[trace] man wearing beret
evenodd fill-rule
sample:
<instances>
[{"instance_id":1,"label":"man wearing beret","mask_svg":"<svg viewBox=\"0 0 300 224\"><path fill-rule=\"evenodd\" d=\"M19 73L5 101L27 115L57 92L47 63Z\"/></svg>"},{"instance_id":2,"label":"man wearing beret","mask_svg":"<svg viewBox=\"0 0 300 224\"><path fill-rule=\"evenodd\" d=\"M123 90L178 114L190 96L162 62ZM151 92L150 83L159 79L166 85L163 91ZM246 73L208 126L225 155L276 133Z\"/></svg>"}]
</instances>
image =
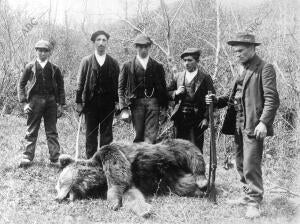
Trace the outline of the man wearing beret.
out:
<instances>
[{"instance_id":1,"label":"man wearing beret","mask_svg":"<svg viewBox=\"0 0 300 224\"><path fill-rule=\"evenodd\" d=\"M263 198L263 185L261 164L263 149L264 137L273 135L273 123L279 104L279 98L276 85L276 76L275 71L272 65L264 61L256 54L255 49L260 44L255 41L254 35L246 33L238 33L235 39L227 42L232 47L240 68L232 89L225 95L216 98L212 95L205 97L208 104L213 102L219 108L228 106L227 112L222 129L223 134L235 135L236 155L236 162L237 170L244 185L245 196L237 199L228 201L229 204L240 205L247 205L246 218L254 218L260 216L260 204Z\"/></svg>"},{"instance_id":2,"label":"man wearing beret","mask_svg":"<svg viewBox=\"0 0 300 224\"><path fill-rule=\"evenodd\" d=\"M36 60L26 65L18 85L18 95L20 103L24 104L24 112L28 115L27 120L27 130L25 138L26 144L25 151L20 163L20 167L31 165L34 158L36 143L40 126L41 120L43 117L48 147L50 155L50 163L56 165L58 164L58 158L60 154L60 146L58 140L58 135L56 126L57 118L61 116L63 108L62 106L65 105L65 94L63 77L59 68L49 61L51 46L49 42L44 40L41 40L36 43L35 47L37 56ZM27 93L25 90L26 84L28 88Z\"/></svg>"},{"instance_id":3,"label":"man wearing beret","mask_svg":"<svg viewBox=\"0 0 300 224\"><path fill-rule=\"evenodd\" d=\"M148 55L152 42L150 38L141 34L137 36L134 42L137 54L133 59L125 63L122 68L119 79L119 86L118 90L121 113L121 118L126 119L131 110L133 124L136 134L134 142L140 142L144 141L150 143L155 143L157 137L159 126L159 120L160 108L167 108L168 103L164 68L162 65Z\"/></svg>"},{"instance_id":4,"label":"man wearing beret","mask_svg":"<svg viewBox=\"0 0 300 224\"><path fill-rule=\"evenodd\" d=\"M215 92L212 79L209 75L200 70L198 64L201 51L196 48L187 48L181 55L181 57L185 70L181 72L174 74L168 87L169 95L175 102L175 105L171 117L174 122L176 137L192 141L199 149L203 154L204 131L207 129L209 116L207 107L205 101L205 97L209 91Z\"/></svg>"},{"instance_id":5,"label":"man wearing beret","mask_svg":"<svg viewBox=\"0 0 300 224\"><path fill-rule=\"evenodd\" d=\"M100 147L111 143L113 139L112 125L115 107L115 104L118 100L117 90L118 86L119 66L116 60L106 53L107 46L110 35L104 31L100 30L92 34L91 39L94 45L95 51L94 53L83 58L80 64L78 75L78 79L76 96L77 112L85 114L86 128L86 154L87 158L91 158L97 150L98 146L98 129L100 129Z\"/></svg>"}]
</instances>

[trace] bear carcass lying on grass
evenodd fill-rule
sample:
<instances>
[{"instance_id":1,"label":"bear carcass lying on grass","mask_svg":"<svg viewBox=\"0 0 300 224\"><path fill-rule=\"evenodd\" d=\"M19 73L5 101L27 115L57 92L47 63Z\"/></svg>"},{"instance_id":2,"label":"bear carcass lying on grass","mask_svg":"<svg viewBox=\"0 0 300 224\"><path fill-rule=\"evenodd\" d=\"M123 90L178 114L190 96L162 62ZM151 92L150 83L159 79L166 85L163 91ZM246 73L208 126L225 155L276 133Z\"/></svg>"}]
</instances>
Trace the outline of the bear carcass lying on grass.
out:
<instances>
[{"instance_id":1,"label":"bear carcass lying on grass","mask_svg":"<svg viewBox=\"0 0 300 224\"><path fill-rule=\"evenodd\" d=\"M164 194L172 192L180 196L203 196L203 191L206 186L205 169L205 164L200 150L193 144L188 141L179 139L169 139L153 145L145 143L133 143L129 144L121 143L114 143L101 147L90 160L82 160L72 163L71 157L60 158L61 165L64 166L70 163L63 171L60 176L57 187L58 195L62 195L60 186L71 185L63 189L69 189L72 194L72 199L77 198L76 194L85 190L91 192L91 186L95 187L95 184L91 185L89 182L97 183L103 190L103 176L106 177L108 189L107 194L107 198L113 210L118 210L122 205L122 199L127 198L132 210L136 213L142 216L147 215L151 206L145 202L144 195L149 196L155 194ZM78 179L67 184L64 179L68 176L70 177L74 176ZM81 172L76 169L90 169L97 170L94 172ZM77 185L86 186L80 188L80 191L73 189L78 189ZM58 196L58 200L63 199ZM80 193L81 198L84 194ZM88 176L93 173L92 177ZM79 176L82 174L86 176ZM95 177L98 175L102 177Z\"/></svg>"}]
</instances>

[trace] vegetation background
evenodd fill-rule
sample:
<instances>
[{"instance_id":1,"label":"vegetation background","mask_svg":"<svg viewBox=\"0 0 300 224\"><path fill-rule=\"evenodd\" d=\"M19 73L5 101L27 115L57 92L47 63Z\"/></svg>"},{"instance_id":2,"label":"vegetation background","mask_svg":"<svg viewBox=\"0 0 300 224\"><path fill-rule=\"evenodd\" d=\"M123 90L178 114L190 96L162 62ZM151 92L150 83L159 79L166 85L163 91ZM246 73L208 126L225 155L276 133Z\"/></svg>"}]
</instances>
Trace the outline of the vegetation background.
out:
<instances>
[{"instance_id":1,"label":"vegetation background","mask_svg":"<svg viewBox=\"0 0 300 224\"><path fill-rule=\"evenodd\" d=\"M236 171L232 168L234 158L232 138L220 134L219 130L224 114L223 109L216 114L218 161L218 166L216 183L218 191L218 205L214 205L204 199L182 198L172 195L152 199L152 203L155 209L155 215L148 220L140 219L124 209L119 212L113 212L108 209L104 200L85 200L68 203L58 204L53 200L56 194L54 187L59 173L57 169L48 165L48 152L43 127L40 134L36 152L35 165L27 169L18 169L17 165L23 150L23 139L26 128L26 119L17 100L17 83L25 64L34 58L34 43L41 38L50 40L54 47L51 61L59 65L63 72L67 96L67 109L65 115L58 122L60 141L64 153L74 154L78 118L74 110L74 99L78 66L82 57L91 53L93 49L89 38L92 31L100 29L107 30L111 35L108 52L119 61L120 65L131 58L135 53L132 43L135 36L142 32L150 36L155 43L151 51L152 56L163 63L167 72L167 81L173 73L182 69L179 55L187 47L200 47L202 52L200 65L202 69L209 73L213 78L218 94L224 93L236 74L233 65L231 50L225 43L239 30L244 30L255 34L258 41L263 43L257 49L260 56L267 61L273 63L277 73L277 82L281 103L275 122L276 135L266 140L263 158L263 172L265 184L265 198L262 208L264 216L253 221L257 223L296 223L299 218L299 201L300 193L299 174L300 123L299 119L300 95L299 18L297 12L299 4L297 0L266 0L249 7L232 7L223 0L184 0L174 1L168 4L162 0L136 0L136 11L132 13L132 1L128 0L121 1L123 10L116 20L111 21L103 20L99 13L99 19L91 22L85 8L89 1L83 1L83 20L74 22L66 9L62 23L56 23L55 8L51 8L51 0L48 10L37 12L34 16L27 14L25 10L13 10L6 0L0 0L0 155L2 159L0 165L0 212L0 223L92 223L96 222L113 223L254 223L243 218L244 208L230 207L224 203L227 198L238 196L241 189ZM116 118L114 124L114 140L132 141L133 137L132 127ZM172 137L172 124L168 122L161 125L160 138ZM84 130L82 130L80 144L82 152L84 148ZM206 161L208 161L208 140L204 147ZM154 1L157 8L150 7Z\"/></svg>"}]
</instances>

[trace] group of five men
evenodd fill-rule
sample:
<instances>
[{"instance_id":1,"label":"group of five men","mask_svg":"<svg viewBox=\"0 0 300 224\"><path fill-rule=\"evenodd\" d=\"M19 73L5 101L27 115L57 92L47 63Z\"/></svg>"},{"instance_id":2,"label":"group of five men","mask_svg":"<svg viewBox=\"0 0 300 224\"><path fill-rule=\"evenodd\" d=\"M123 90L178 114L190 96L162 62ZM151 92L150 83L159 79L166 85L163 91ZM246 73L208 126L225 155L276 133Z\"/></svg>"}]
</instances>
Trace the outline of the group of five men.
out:
<instances>
[{"instance_id":1,"label":"group of five men","mask_svg":"<svg viewBox=\"0 0 300 224\"><path fill-rule=\"evenodd\" d=\"M209 75L202 71L198 65L201 53L198 48L187 48L181 55L185 71L173 75L167 87L163 65L149 56L152 43L151 39L144 35L138 35L134 42L137 54L133 59L125 63L120 71L118 62L106 52L107 47L110 36L107 32L101 30L92 34L91 39L94 45L95 52L83 58L79 66L76 98L77 112L85 115L86 127L86 157L91 158L98 148L98 133L100 129L100 147L113 141L112 125L115 107L121 110L121 119L127 120L131 118L136 135L133 142L142 142L155 143L158 133L161 110L167 110L169 100L175 100L175 105L171 115L176 131L176 138L182 138L192 141L203 153L204 132L208 126L208 104L213 103L216 108L228 107L222 130L224 134L234 135L236 146L236 163L238 172L245 187L246 196L227 203L248 205L246 216L252 218L260 215L259 205L263 196L263 189L261 165L264 138L268 135L274 135L272 126L279 103L279 99L276 87L276 76L273 66L265 62L257 56L254 48L260 44L256 42L253 35L245 33L238 33L235 39L226 43L232 46L240 69L233 86L224 96L216 97L212 79ZM60 149L56 125L57 119L61 114L65 99L64 84L62 75L58 67L48 61L52 47L48 41L40 40L35 46L37 54L37 59L26 66L19 83L18 89L20 103L24 103L24 110L28 114L25 151L19 166L27 166L31 164L34 157L38 132L42 117L44 122L51 163L57 163ZM29 82L27 93L24 89Z\"/></svg>"}]
</instances>

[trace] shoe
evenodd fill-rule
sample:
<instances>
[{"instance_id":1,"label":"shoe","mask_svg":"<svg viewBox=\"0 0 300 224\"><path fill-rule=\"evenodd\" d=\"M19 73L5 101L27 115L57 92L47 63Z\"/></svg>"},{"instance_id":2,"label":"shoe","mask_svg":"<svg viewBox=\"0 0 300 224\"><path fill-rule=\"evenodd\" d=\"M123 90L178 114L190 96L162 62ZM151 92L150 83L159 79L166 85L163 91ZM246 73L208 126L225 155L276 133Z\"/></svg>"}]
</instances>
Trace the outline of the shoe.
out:
<instances>
[{"instance_id":1,"label":"shoe","mask_svg":"<svg viewBox=\"0 0 300 224\"><path fill-rule=\"evenodd\" d=\"M243 185L242 188L243 192L246 194L248 194L246 193L250 191L250 189L247 185Z\"/></svg>"},{"instance_id":2,"label":"shoe","mask_svg":"<svg viewBox=\"0 0 300 224\"><path fill-rule=\"evenodd\" d=\"M26 158L22 158L20 163L19 166L20 167L27 167L31 165L32 165L32 161L30 159Z\"/></svg>"},{"instance_id":3,"label":"shoe","mask_svg":"<svg viewBox=\"0 0 300 224\"><path fill-rule=\"evenodd\" d=\"M260 217L261 213L260 208L259 210L259 205L257 204L250 203L247 208L246 212L245 217L251 219L255 218Z\"/></svg>"},{"instance_id":4,"label":"shoe","mask_svg":"<svg viewBox=\"0 0 300 224\"><path fill-rule=\"evenodd\" d=\"M236 206L241 205L247 205L249 202L249 198L245 197L240 197L242 198L235 199L231 199L226 201L226 204L231 205L238 205Z\"/></svg>"},{"instance_id":5,"label":"shoe","mask_svg":"<svg viewBox=\"0 0 300 224\"><path fill-rule=\"evenodd\" d=\"M60 168L60 164L59 160L55 160L57 161L50 161L50 166L51 166L55 167Z\"/></svg>"}]
</instances>

